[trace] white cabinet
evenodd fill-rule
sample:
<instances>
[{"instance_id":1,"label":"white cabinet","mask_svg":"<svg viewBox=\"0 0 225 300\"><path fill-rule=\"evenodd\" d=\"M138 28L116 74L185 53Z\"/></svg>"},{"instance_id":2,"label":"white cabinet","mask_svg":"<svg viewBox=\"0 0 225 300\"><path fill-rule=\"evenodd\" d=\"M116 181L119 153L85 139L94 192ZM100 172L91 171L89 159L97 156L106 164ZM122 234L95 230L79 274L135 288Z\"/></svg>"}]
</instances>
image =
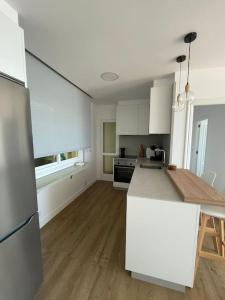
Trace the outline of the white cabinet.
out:
<instances>
[{"instance_id":1,"label":"white cabinet","mask_svg":"<svg viewBox=\"0 0 225 300\"><path fill-rule=\"evenodd\" d=\"M0 10L0 45L1 43L0 52L0 72L1 72L19 80L25 82L26 76L25 54L24 39L24 33L22 29L14 22L10 19L3 13Z\"/></svg>"},{"instance_id":2,"label":"white cabinet","mask_svg":"<svg viewBox=\"0 0 225 300\"><path fill-rule=\"evenodd\" d=\"M125 269L143 276L151 282L161 285L170 283L170 288L174 288L174 285L179 285L180 289L185 286L193 287L196 247L198 228L198 222L200 205L191 204L180 201L173 199L174 191L173 185L168 189L170 184L167 178L163 181L155 182L153 177L163 180L159 174L152 174L150 186L152 186L152 192L160 194L160 189L168 198L157 200L154 194L148 198L145 188L145 197L131 196L128 191L127 199L126 230L126 258Z\"/></svg>"},{"instance_id":3,"label":"white cabinet","mask_svg":"<svg viewBox=\"0 0 225 300\"><path fill-rule=\"evenodd\" d=\"M149 113L149 102L145 100L146 101L140 100L141 101L136 100L138 101L122 101L118 103L117 110L116 122L117 130L117 135L148 135Z\"/></svg>"},{"instance_id":4,"label":"white cabinet","mask_svg":"<svg viewBox=\"0 0 225 300\"><path fill-rule=\"evenodd\" d=\"M148 135L149 133L149 101L146 103L145 103L138 105L138 130L139 134L144 135Z\"/></svg>"},{"instance_id":5,"label":"white cabinet","mask_svg":"<svg viewBox=\"0 0 225 300\"><path fill-rule=\"evenodd\" d=\"M172 87L168 86L170 87L155 87L151 88L150 93L150 109L149 130L149 134L170 134L171 119L172 99Z\"/></svg>"},{"instance_id":6,"label":"white cabinet","mask_svg":"<svg viewBox=\"0 0 225 300\"><path fill-rule=\"evenodd\" d=\"M117 107L117 111L116 124L117 130L116 130L118 135L127 135L138 134L138 122L137 105L135 104L119 104Z\"/></svg>"}]
</instances>

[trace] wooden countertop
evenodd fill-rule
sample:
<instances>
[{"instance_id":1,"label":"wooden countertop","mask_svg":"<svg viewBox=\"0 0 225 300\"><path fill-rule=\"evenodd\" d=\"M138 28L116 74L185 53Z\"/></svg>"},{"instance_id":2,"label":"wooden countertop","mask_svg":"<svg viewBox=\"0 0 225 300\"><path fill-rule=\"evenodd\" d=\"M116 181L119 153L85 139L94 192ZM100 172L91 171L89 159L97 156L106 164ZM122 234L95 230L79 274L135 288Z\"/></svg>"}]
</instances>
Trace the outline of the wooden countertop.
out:
<instances>
[{"instance_id":1,"label":"wooden countertop","mask_svg":"<svg viewBox=\"0 0 225 300\"><path fill-rule=\"evenodd\" d=\"M225 206L225 196L214 188L205 182L199 177L195 175L190 171L186 169L178 169L174 171L170 170L166 171L172 181L185 202L203 204L222 206Z\"/></svg>"}]
</instances>

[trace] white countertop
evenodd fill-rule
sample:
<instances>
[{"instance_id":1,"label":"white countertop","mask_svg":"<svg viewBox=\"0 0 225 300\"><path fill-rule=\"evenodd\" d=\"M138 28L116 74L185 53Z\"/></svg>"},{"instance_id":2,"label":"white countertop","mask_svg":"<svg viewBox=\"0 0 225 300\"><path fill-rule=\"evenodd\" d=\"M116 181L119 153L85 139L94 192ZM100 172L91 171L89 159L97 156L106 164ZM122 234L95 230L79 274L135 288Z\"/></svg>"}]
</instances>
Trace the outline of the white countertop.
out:
<instances>
[{"instance_id":1,"label":"white countertop","mask_svg":"<svg viewBox=\"0 0 225 300\"><path fill-rule=\"evenodd\" d=\"M151 164L156 165L161 163L157 162L154 162L144 159L139 159L135 168L130 185L129 184L128 194L126 195L133 197L137 197L155 199L163 200L168 201L176 201L183 202L182 198L174 186L167 174L166 174L164 169L147 169L139 167L142 161L145 164Z\"/></svg>"}]
</instances>

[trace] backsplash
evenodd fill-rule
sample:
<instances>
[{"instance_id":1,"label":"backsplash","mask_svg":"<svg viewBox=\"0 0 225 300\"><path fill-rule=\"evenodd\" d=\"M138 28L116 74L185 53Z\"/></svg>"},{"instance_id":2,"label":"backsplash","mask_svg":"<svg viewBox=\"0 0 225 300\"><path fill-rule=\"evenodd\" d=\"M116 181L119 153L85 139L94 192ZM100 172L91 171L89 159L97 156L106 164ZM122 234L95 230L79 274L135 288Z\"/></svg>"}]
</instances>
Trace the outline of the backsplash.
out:
<instances>
[{"instance_id":1,"label":"backsplash","mask_svg":"<svg viewBox=\"0 0 225 300\"><path fill-rule=\"evenodd\" d=\"M162 147L168 152L169 150L168 140L170 136L171 135L156 135L152 134L154 135L130 135L124 136L126 135L120 135L119 138L119 145L120 149L122 147L126 148L126 155L138 155L139 153L139 148L140 144L143 144L145 149L151 145L153 144L157 144ZM165 143L165 140L167 140L167 143Z\"/></svg>"}]
</instances>

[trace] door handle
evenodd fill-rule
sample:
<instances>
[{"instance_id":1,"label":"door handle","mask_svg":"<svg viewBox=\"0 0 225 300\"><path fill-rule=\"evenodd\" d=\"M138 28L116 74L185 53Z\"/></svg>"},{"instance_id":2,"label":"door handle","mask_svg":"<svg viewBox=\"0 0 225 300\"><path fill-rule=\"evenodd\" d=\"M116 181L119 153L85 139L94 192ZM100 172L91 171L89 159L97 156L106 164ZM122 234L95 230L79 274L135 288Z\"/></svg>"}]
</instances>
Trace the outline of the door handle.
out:
<instances>
[{"instance_id":1,"label":"door handle","mask_svg":"<svg viewBox=\"0 0 225 300\"><path fill-rule=\"evenodd\" d=\"M10 232L6 234L6 235L2 237L0 235L0 243L1 243L8 239L9 238L18 231L25 227L29 224L30 224L35 215L34 213L33 215L26 220L22 222L19 226Z\"/></svg>"}]
</instances>

